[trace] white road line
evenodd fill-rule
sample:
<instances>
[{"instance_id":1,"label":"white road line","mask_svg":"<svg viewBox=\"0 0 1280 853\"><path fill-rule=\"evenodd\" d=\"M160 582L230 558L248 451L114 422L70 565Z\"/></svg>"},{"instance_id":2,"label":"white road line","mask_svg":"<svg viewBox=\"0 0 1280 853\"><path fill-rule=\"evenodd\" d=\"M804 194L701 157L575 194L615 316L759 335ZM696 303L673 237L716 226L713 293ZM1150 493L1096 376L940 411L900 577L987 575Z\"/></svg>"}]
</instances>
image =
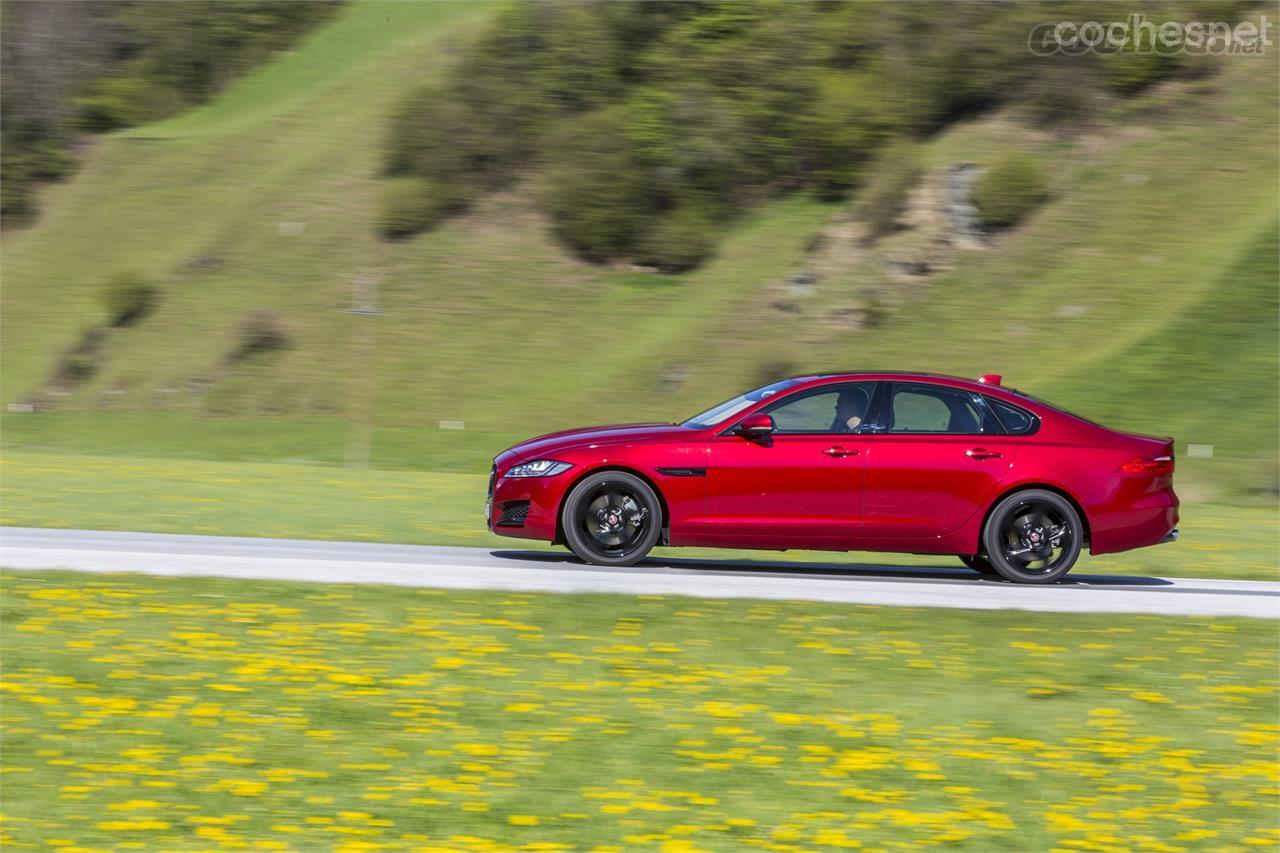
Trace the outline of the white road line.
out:
<instances>
[{"instance_id":1,"label":"white road line","mask_svg":"<svg viewBox=\"0 0 1280 853\"><path fill-rule=\"evenodd\" d=\"M1137 613L1280 618L1280 583L1091 575L1067 577L1074 582L1050 586L1021 586L980 579L962 569L917 569L855 564L661 558L624 570L599 569L574 562L564 553L488 549L47 529L0 528L0 566L13 569L68 569L91 572L131 572L175 576L209 576L331 583L368 583L456 589L495 589L566 593L610 593L821 601L881 605L975 609L1015 609L1056 612Z\"/></svg>"}]
</instances>

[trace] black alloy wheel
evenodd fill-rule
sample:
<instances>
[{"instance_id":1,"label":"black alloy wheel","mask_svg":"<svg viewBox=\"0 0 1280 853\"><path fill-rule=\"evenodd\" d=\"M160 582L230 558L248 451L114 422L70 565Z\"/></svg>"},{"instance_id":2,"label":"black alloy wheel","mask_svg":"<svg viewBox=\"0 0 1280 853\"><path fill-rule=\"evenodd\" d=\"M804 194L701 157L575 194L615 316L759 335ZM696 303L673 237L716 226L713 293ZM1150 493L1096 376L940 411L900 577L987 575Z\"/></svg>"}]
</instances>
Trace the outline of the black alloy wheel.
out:
<instances>
[{"instance_id":1,"label":"black alloy wheel","mask_svg":"<svg viewBox=\"0 0 1280 853\"><path fill-rule=\"evenodd\" d=\"M1047 584L1059 581L1075 564L1083 545L1083 524L1073 505L1059 494L1045 490L1032 489L1013 494L1002 500L990 513L983 532L983 541L991 566L1004 578L1016 583Z\"/></svg>"},{"instance_id":2,"label":"black alloy wheel","mask_svg":"<svg viewBox=\"0 0 1280 853\"><path fill-rule=\"evenodd\" d=\"M578 557L591 564L607 566L630 566L645 557L657 542L663 523L661 505L654 490L644 481L633 475L617 471L607 471L589 476L575 486L563 504L562 523L567 545Z\"/></svg>"}]
</instances>

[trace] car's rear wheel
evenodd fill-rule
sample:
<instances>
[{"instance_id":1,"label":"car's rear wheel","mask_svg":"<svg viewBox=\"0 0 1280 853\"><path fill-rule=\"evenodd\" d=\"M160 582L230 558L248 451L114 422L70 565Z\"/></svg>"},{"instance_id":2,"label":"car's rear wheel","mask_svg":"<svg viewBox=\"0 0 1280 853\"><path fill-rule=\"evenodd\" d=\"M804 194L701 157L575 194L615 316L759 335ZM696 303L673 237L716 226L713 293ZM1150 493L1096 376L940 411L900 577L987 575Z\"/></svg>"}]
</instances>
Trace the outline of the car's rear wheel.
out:
<instances>
[{"instance_id":1,"label":"car's rear wheel","mask_svg":"<svg viewBox=\"0 0 1280 853\"><path fill-rule=\"evenodd\" d=\"M1072 568L1080 553L1083 542L1083 524L1073 505L1060 495L1046 490L1031 489L1015 493L1003 499L990 513L983 532L983 543L990 563L998 574L1015 583L1044 584L1057 582Z\"/></svg>"},{"instance_id":2,"label":"car's rear wheel","mask_svg":"<svg viewBox=\"0 0 1280 853\"><path fill-rule=\"evenodd\" d=\"M997 576L999 574L986 556L981 555L960 555L960 559L967 567L980 574L992 576Z\"/></svg>"},{"instance_id":3,"label":"car's rear wheel","mask_svg":"<svg viewBox=\"0 0 1280 853\"><path fill-rule=\"evenodd\" d=\"M573 488L563 505L562 524L567 545L575 554L588 563L606 566L626 566L634 564L647 555L657 542L663 522L661 505L654 490L640 478L624 472L607 471L589 476Z\"/></svg>"}]
</instances>

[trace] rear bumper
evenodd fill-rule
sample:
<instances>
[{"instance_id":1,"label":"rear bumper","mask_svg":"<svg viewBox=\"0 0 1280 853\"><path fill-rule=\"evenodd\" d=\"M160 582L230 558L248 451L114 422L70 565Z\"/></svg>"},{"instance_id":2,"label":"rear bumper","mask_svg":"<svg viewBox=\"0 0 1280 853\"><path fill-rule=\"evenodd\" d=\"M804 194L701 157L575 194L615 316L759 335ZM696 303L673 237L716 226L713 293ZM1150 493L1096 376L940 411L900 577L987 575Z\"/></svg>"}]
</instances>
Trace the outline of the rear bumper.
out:
<instances>
[{"instance_id":1,"label":"rear bumper","mask_svg":"<svg viewBox=\"0 0 1280 853\"><path fill-rule=\"evenodd\" d=\"M1120 552L1175 541L1178 535L1179 503L1171 489L1148 494L1128 505L1106 513L1095 513L1091 519L1092 524L1090 550L1093 555Z\"/></svg>"}]
</instances>

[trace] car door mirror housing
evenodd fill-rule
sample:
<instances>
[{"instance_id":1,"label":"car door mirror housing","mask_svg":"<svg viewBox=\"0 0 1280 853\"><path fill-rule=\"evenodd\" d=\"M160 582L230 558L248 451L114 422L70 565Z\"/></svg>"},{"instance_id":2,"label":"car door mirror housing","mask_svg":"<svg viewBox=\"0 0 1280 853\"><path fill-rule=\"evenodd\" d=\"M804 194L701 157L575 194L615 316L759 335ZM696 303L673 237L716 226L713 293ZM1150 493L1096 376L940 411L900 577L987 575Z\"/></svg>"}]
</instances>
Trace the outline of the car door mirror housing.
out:
<instances>
[{"instance_id":1,"label":"car door mirror housing","mask_svg":"<svg viewBox=\"0 0 1280 853\"><path fill-rule=\"evenodd\" d=\"M750 440L759 440L766 439L772 435L775 429L775 424L773 418L768 413L758 412L743 418L733 430L734 434Z\"/></svg>"}]
</instances>

